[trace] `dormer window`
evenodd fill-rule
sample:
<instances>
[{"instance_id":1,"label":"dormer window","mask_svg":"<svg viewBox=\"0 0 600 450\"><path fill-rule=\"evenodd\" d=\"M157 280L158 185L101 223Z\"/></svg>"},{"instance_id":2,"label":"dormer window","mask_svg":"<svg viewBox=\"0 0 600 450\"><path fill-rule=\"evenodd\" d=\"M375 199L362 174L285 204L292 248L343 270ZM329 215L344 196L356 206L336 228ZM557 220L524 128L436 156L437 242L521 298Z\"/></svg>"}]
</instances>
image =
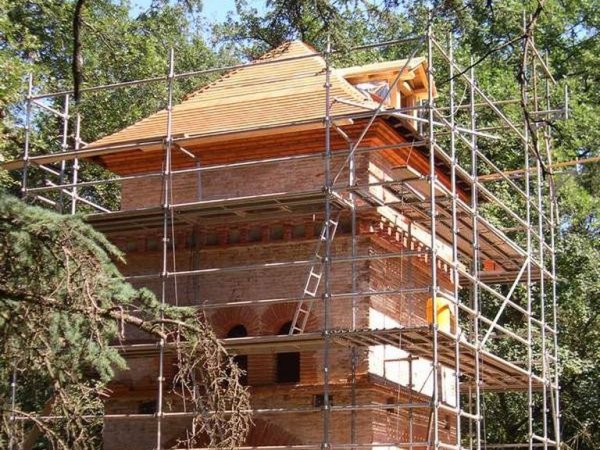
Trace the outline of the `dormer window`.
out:
<instances>
[{"instance_id":1,"label":"dormer window","mask_svg":"<svg viewBox=\"0 0 600 450\"><path fill-rule=\"evenodd\" d=\"M428 86L427 63L426 59L421 57L414 57L409 60L401 60L382 62L359 66L336 69L336 73L341 76L357 90L361 93L363 98L370 103L383 103L383 109L387 111L405 126L416 131L418 122L412 119L418 116L420 102L428 97ZM435 85L433 87L433 95L436 95ZM396 109L401 111L390 111Z\"/></svg>"}]
</instances>

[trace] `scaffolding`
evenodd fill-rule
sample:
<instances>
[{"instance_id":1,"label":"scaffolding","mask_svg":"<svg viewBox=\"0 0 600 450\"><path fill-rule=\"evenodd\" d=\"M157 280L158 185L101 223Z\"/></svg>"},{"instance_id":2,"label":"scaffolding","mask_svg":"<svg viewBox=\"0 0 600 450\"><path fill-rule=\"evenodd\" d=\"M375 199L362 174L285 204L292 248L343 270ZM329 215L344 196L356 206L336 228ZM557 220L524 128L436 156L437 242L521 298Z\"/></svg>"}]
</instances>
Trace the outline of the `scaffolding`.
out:
<instances>
[{"instance_id":1,"label":"scaffolding","mask_svg":"<svg viewBox=\"0 0 600 450\"><path fill-rule=\"evenodd\" d=\"M161 229L161 271L126 277L135 284L158 280L161 303L173 303L168 284L186 278L200 279L201 275L297 267L305 267L307 279L301 295L230 301L216 298L198 305L203 311L292 303L296 309L289 335L228 338L223 342L235 354L315 350L323 352L322 406L255 408L253 414L321 414L323 436L321 442L265 447L270 449L361 448L471 449L494 448L560 448L559 374L555 242L558 215L552 181L551 131L544 119L568 113L566 94L565 104L557 107L551 91L557 84L532 40L522 48L528 53L525 99L493 100L477 83L475 65L466 69L455 59L453 38L435 36L430 24L424 35L351 48L351 52L414 43L414 50L390 87L400 82L400 75L420 51L427 52L427 100L420 105L390 109L382 98L377 108L358 114L332 117L331 81L332 60L338 53L328 45L324 52L288 60L322 57L326 63L322 122L324 137L323 152L309 153L175 169L172 164L174 152L195 159L185 144L189 137L172 134L173 91L176 80L274 63L267 61L176 74L174 52L170 52L168 76L81 89L82 94L162 82L166 84L167 108L164 138L139 143L90 148L81 140L82 118L69 112L71 91L37 95L29 77L23 159L5 164L8 169L21 170L23 197L67 213L94 210L86 219L101 232L114 232L149 228ZM176 245L170 245L178 226L287 215L318 215L323 224L314 256L306 259L183 270L174 267ZM174 203L171 193L173 176L310 160L323 160L324 185L307 190ZM407 401L384 404L358 402L355 388L358 350L385 345L403 348L414 358L430 360L431 395L417 395ZM393 296L399 302L414 294L430 295L434 306L443 294L437 277L445 269L452 281L452 332L441 330L435 313L429 325L374 329L357 327L359 299L380 295ZM161 172L81 181L80 160L152 146L163 147L163 166ZM359 288L356 267L363 261L420 258L429 265L430 283L377 290ZM517 392L526 397L522 414L528 418L525 442L487 442L485 397L500 392ZM359 255L359 215L387 207L428 232L429 243L418 242L410 232L382 219L379 232L399 235L403 250ZM355 160L358 155L411 147L420 149L429 158L426 176L400 166L394 179L365 184L356 181ZM137 210L113 211L84 193L86 189L151 178L162 180L162 204ZM157 410L151 414L105 414L107 420L147 419L156 421L156 449L164 449L162 435L166 418L194 416L194 411L165 411L165 357L171 350L171 342L122 345L124 355L158 355ZM390 410L397 411L396 420L409 421L409 440L393 442L359 442L357 413L366 410ZM36 107L63 120L60 152L32 155L29 149ZM362 142L372 126L382 115L415 123L418 131L411 142L367 147ZM331 404L330 350L348 348L352 355L351 400L344 404ZM479 144L492 141L519 142L521 167L500 168ZM342 411L351 413L350 439L346 442L332 442L330 432L334 413ZM348 255L333 252L340 215L348 216L351 247ZM332 268L338 264L351 264L351 290L337 291L332 284ZM340 302L352 310L351 326L343 329L331 327L332 304ZM512 362L497 354L488 344L503 340L519 347L524 360ZM450 402L441 400L443 367L452 370L455 398ZM525 336L502 325L502 316L509 310L527 323ZM357 139L351 141L338 124L345 120L366 122ZM418 438L413 431L414 410L429 416L426 438ZM319 331L307 331L306 324L314 304L321 306L324 319ZM434 71L447 74L447 98L435 96ZM502 108L521 104L529 110L519 125ZM512 204L501 198L492 185L498 181L517 200ZM349 141L345 151L331 149L333 133ZM13 421L28 421L13 411L19 383L15 375L12 385ZM45 185L31 185L31 170L45 174ZM486 260L502 261L502 270L483 269ZM489 204L504 215L504 221L493 222ZM442 422L451 421L453 432L441 437ZM373 197L371 188L380 188L389 194L381 198ZM440 180L438 168L446 169L450 186ZM449 251L441 255L440 239L448 244ZM64 105L61 111L49 106L48 100ZM463 101L457 98L457 84L464 89ZM485 126L478 125L479 116L485 116ZM53 416L38 416L38 420L53 420ZM334 162L341 158L344 163L335 169Z\"/></svg>"}]
</instances>

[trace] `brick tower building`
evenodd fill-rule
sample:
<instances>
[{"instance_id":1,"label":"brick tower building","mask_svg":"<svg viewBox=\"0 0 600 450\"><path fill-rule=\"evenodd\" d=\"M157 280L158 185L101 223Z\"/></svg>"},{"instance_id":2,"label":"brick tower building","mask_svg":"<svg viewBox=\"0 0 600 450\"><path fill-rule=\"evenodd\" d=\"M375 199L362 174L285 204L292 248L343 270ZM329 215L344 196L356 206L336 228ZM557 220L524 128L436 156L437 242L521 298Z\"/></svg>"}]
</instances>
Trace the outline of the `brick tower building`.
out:
<instances>
[{"instance_id":1,"label":"brick tower building","mask_svg":"<svg viewBox=\"0 0 600 450\"><path fill-rule=\"evenodd\" d=\"M332 446L424 449L434 430L442 442L453 442L456 434L455 410L457 391L473 387L475 370L481 373L480 385L492 389L527 379L524 371L483 351L479 356L486 366L476 370L471 346L459 337L454 299L459 287L452 271L451 228L440 220L434 242L428 224L430 158L418 106L436 91L428 82L427 61L422 58L335 69L310 47L295 40L268 53L251 65L235 69L190 95L171 111L164 110L86 147L86 151L109 148L117 151L97 151L94 161L121 177L121 211L90 216L88 220L125 251L127 264L121 268L134 284L160 292L164 205L169 208L169 270L167 302L199 308L243 368L255 415L247 446L321 448L324 442ZM122 347L130 368L120 373L112 385L113 394L107 402L107 414L131 414L128 420L105 418L104 445L107 450L146 450L155 446L156 345L130 333ZM479 243L484 277L499 279L514 271L520 256L486 238ZM448 162L436 159L434 196L442 198L454 189L464 202L471 200L469 186L458 177L452 186ZM185 434L188 419L166 414L163 427L163 448L170 448ZM458 250L466 262L472 251L467 220L458 239ZM170 161L164 162L165 135L172 144ZM432 241L436 246L435 280L432 280ZM165 196L165 163L169 168L169 195ZM456 357L465 361L460 374L454 372ZM165 412L177 413L180 404L170 407L167 393ZM440 348L435 367L432 363L432 346ZM432 429L432 404L436 410L437 431Z\"/></svg>"}]
</instances>

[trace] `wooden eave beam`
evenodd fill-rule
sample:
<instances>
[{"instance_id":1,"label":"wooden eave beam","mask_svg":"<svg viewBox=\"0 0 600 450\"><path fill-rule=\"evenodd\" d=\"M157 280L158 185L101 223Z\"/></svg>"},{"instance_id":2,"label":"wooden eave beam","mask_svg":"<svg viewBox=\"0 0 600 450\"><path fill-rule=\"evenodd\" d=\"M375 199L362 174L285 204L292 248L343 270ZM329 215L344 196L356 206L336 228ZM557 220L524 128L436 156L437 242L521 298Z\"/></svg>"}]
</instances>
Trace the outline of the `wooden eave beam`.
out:
<instances>
[{"instance_id":1,"label":"wooden eave beam","mask_svg":"<svg viewBox=\"0 0 600 450\"><path fill-rule=\"evenodd\" d=\"M163 146L163 138L142 142L127 142L95 147L91 146L80 150L33 156L29 158L29 163L34 165L39 164L48 164L60 161L69 161L77 158L82 159L98 157L112 154L135 151L147 152L161 150ZM190 147L195 145L216 142L221 142L228 139L235 140L277 134L283 130L287 133L323 128L323 121L319 119L303 123L285 124L238 132L222 132L196 136L184 136L174 141L180 145ZM8 171L22 169L26 163L22 158L2 163L0 167ZM352 119L342 119L335 122L339 126L352 124Z\"/></svg>"}]
</instances>

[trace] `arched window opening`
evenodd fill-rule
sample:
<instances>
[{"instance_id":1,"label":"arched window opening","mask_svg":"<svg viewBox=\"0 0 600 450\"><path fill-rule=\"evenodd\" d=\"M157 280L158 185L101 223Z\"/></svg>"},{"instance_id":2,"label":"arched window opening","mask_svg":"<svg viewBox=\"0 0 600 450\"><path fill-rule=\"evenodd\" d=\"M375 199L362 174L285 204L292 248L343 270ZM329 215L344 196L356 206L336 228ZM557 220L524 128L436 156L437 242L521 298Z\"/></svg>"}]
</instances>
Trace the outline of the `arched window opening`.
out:
<instances>
[{"instance_id":1,"label":"arched window opening","mask_svg":"<svg viewBox=\"0 0 600 450\"><path fill-rule=\"evenodd\" d=\"M248 355L236 355L233 359L238 366L244 373L240 378L240 383L243 385L247 385L248 381ZM233 338L246 337L248 334L246 329L243 325L239 324L230 329L227 334L226 338Z\"/></svg>"},{"instance_id":2,"label":"arched window opening","mask_svg":"<svg viewBox=\"0 0 600 450\"><path fill-rule=\"evenodd\" d=\"M277 353L276 376L276 381L279 383L285 383L300 382L300 352L288 352L286 353ZM284 324L280 329L278 334L283 335L288 335L292 325L291 321Z\"/></svg>"},{"instance_id":3,"label":"arched window opening","mask_svg":"<svg viewBox=\"0 0 600 450\"><path fill-rule=\"evenodd\" d=\"M227 334L227 338L229 338L246 337L248 334L246 329L243 325L239 324L233 327L229 330Z\"/></svg>"}]
</instances>

